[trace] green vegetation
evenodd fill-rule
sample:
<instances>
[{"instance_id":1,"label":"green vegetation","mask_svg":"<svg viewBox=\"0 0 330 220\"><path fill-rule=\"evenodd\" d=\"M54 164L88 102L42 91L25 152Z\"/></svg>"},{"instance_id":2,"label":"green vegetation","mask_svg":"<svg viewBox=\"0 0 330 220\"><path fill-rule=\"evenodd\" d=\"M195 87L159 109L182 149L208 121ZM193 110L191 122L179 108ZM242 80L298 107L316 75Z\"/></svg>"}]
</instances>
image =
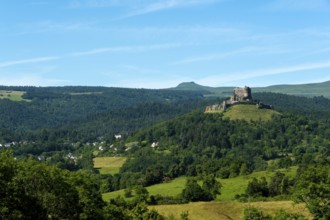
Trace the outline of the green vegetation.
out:
<instances>
[{"instance_id":1,"label":"green vegetation","mask_svg":"<svg viewBox=\"0 0 330 220\"><path fill-rule=\"evenodd\" d=\"M130 89L97 87L10 87L0 86L1 93L4 98L0 99L0 117L0 121L1 127L15 134L11 141L18 141L18 139L27 139L41 130L48 130L55 129L56 134L54 134L57 142L66 139L65 142L71 141L78 142L91 142L102 136L109 141L113 141L114 135L120 133L125 134L129 134L139 129L173 117L177 115L187 113L193 109L205 107L205 101L201 92L162 90ZM14 102L13 100L31 100L28 102ZM10 96L11 99L6 99Z\"/></svg>"},{"instance_id":2,"label":"green vegetation","mask_svg":"<svg viewBox=\"0 0 330 220\"><path fill-rule=\"evenodd\" d=\"M263 177L264 177L268 180L274 175L274 171L261 171L257 172L254 172L248 175L245 175L232 178L224 179L220 179L220 181L223 186L221 190L221 195L216 198L219 200L232 200L234 199L236 195L244 193L248 185L249 181L250 181L254 178L258 178L259 179ZM281 169L279 170L287 176L291 178L293 178L296 174L297 167L292 167L288 169Z\"/></svg>"},{"instance_id":3,"label":"green vegetation","mask_svg":"<svg viewBox=\"0 0 330 220\"><path fill-rule=\"evenodd\" d=\"M295 200L299 202L304 202L309 210L313 215L315 219L330 219L330 172L329 170L330 166L314 165L316 166L302 167L299 171L298 169L297 181L295 186L294 195Z\"/></svg>"},{"instance_id":4,"label":"green vegetation","mask_svg":"<svg viewBox=\"0 0 330 220\"><path fill-rule=\"evenodd\" d=\"M264 177L268 180L274 175L275 171L258 171L260 172L255 172L248 175L233 177L235 178L228 178L224 179L218 178L217 180L222 184L221 191L221 195L217 196L216 200L225 201L234 200L236 195L244 193L247 187L249 182L254 178L259 178ZM180 177L169 181L165 183L161 183L146 187L150 195L174 196L173 197L177 196L181 193L185 186L188 177ZM102 195L104 200L108 201L115 198L118 196L126 197L124 195L124 190L119 190L111 192L105 193ZM293 178L296 174L297 167L292 167L288 169L281 169L279 170L287 176Z\"/></svg>"},{"instance_id":5,"label":"green vegetation","mask_svg":"<svg viewBox=\"0 0 330 220\"><path fill-rule=\"evenodd\" d=\"M119 171L123 164L125 163L126 159L125 157L97 157L93 159L94 167L94 168L99 170L100 174L114 174L119 173Z\"/></svg>"},{"instance_id":6,"label":"green vegetation","mask_svg":"<svg viewBox=\"0 0 330 220\"><path fill-rule=\"evenodd\" d=\"M315 219L329 219L329 208L330 115L330 100L324 97L305 98L272 93L254 93L253 98L261 102L273 105L275 110L262 110L246 105L234 106L223 114L204 114L203 109L209 104L223 101L214 97L207 86L193 92L189 91L195 84L186 85L186 90L148 90L93 87L50 87L46 88L24 87L0 87L1 91L20 91L21 97L31 102L18 102L6 98L0 99L0 192L0 215L8 219L19 219L25 217L37 219L35 210L41 213L39 218L67 219L69 215L73 219L156 219L167 219L157 212L148 210L148 205L167 204L177 204L178 216L184 219L206 216L205 210L218 219L222 216L242 218L246 209L253 202L252 214L275 219L293 215L285 206L291 200L302 202ZM253 203L260 200L274 202L270 213L263 205L267 202ZM202 200L215 200L214 202L182 204ZM202 204L203 210L194 209L194 204ZM276 206L287 211L274 211ZM31 205L36 209L23 209ZM223 90L221 95L231 95ZM10 148L14 155L6 153ZM278 203L274 200L285 200ZM72 204L72 209L67 209Z\"/></svg>"},{"instance_id":7,"label":"green vegetation","mask_svg":"<svg viewBox=\"0 0 330 220\"><path fill-rule=\"evenodd\" d=\"M258 121L267 121L271 120L274 116L279 115L279 113L273 110L267 109L259 109L254 105L236 105L229 107L224 113L224 117L229 119L232 120L237 120Z\"/></svg>"},{"instance_id":8,"label":"green vegetation","mask_svg":"<svg viewBox=\"0 0 330 220\"><path fill-rule=\"evenodd\" d=\"M0 216L4 219L73 219L102 219L102 208L106 205L102 200L96 181L96 177L88 171L71 172L62 170L57 167L47 165L31 159L25 161L21 160L16 160L11 153L7 151L0 152L0 194L1 198L0 207Z\"/></svg>"},{"instance_id":9,"label":"green vegetation","mask_svg":"<svg viewBox=\"0 0 330 220\"><path fill-rule=\"evenodd\" d=\"M314 97L315 96L324 96L328 98L330 98L330 93L329 89L330 85L330 81L326 81L328 82L318 83L305 84L297 85L278 85L261 88L254 88L253 90L257 92L269 92L287 94L298 96Z\"/></svg>"},{"instance_id":10,"label":"green vegetation","mask_svg":"<svg viewBox=\"0 0 330 220\"><path fill-rule=\"evenodd\" d=\"M0 90L0 99L8 99L12 101L29 101L31 100L24 99L23 96L25 93L24 91L20 91L6 90Z\"/></svg>"},{"instance_id":11,"label":"green vegetation","mask_svg":"<svg viewBox=\"0 0 330 220\"><path fill-rule=\"evenodd\" d=\"M251 206L256 207L261 210L266 214L273 214L277 212L281 209L286 211L290 213L299 213L305 216L306 218L311 219L311 216L303 204L295 204L291 201L280 201L262 202L240 203L236 201L225 201L227 202L219 201L215 202L196 202L187 204L173 205L169 205L151 206L150 208L156 209L161 215L167 216L174 215L178 220L181 213L188 210L189 215L189 219L194 220L207 220L230 219L243 219L243 213L244 209Z\"/></svg>"},{"instance_id":12,"label":"green vegetation","mask_svg":"<svg viewBox=\"0 0 330 220\"><path fill-rule=\"evenodd\" d=\"M104 93L102 92L73 92L68 94L72 95L100 95Z\"/></svg>"}]
</instances>

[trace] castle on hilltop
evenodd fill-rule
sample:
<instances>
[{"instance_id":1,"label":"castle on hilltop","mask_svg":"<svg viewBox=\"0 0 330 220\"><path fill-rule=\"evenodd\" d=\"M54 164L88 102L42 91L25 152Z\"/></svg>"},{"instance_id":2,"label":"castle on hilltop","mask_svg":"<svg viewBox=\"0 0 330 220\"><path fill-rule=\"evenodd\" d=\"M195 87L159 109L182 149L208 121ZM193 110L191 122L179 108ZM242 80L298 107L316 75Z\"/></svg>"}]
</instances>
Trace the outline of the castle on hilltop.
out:
<instances>
[{"instance_id":1,"label":"castle on hilltop","mask_svg":"<svg viewBox=\"0 0 330 220\"><path fill-rule=\"evenodd\" d=\"M262 104L262 103L255 101L252 98L251 88L246 86L243 88L235 88L233 92L233 95L228 100L224 100L223 102L218 104L212 105L206 107L205 112L218 111L226 111L227 108L233 105L242 104L258 105L257 106L257 108L265 108L270 109L273 107L271 106Z\"/></svg>"}]
</instances>

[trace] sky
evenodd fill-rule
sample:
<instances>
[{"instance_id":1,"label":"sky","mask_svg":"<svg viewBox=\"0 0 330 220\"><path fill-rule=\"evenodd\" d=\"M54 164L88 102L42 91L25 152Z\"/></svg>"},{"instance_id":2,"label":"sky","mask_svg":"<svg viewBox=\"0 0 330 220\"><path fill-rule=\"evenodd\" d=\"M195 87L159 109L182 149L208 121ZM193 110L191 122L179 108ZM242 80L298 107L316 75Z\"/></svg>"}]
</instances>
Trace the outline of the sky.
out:
<instances>
[{"instance_id":1,"label":"sky","mask_svg":"<svg viewBox=\"0 0 330 220\"><path fill-rule=\"evenodd\" d=\"M215 87L230 86L249 86L254 87L284 84L298 84L322 82L330 80L330 0L0 0L0 85L31 86L96 86L138 88L165 88L174 87L182 82L194 82L202 85Z\"/></svg>"}]
</instances>

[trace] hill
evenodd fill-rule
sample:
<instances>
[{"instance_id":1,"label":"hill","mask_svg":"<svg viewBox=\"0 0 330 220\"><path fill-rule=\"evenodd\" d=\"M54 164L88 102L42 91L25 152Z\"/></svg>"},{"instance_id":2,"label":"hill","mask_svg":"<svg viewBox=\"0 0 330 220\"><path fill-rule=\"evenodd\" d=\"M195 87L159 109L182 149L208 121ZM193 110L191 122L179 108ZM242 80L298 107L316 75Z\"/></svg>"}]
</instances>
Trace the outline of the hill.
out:
<instances>
[{"instance_id":1,"label":"hill","mask_svg":"<svg viewBox=\"0 0 330 220\"><path fill-rule=\"evenodd\" d=\"M310 189L310 184L315 184L320 189L328 191L313 192L312 196L328 198L329 181L328 174L330 134L330 100L324 97L307 98L283 94L265 92L255 93L253 98L275 106L275 110L260 111L254 106L242 105L232 106L223 114L205 114L203 110L210 103L221 102L221 98L211 98L210 92L203 90L196 91L168 90L141 90L116 88L86 87L43 88L25 87L6 88L1 91L18 91L19 99L0 99L0 150L12 148L14 152L13 161L22 157L35 158L39 161L72 171L83 169L94 178L86 178L96 192L107 192L145 186L156 194L160 190L170 193L181 191L185 178L190 177L195 181L204 181L207 177L220 179L223 183L223 193L219 199L230 200L238 193L244 192L247 182L243 177L257 175L259 171L275 170L292 166L299 166L296 179L286 179L279 173L280 180L275 186L286 186L279 189L274 186L275 181L269 182L267 189L269 193L267 199L275 197L291 199L296 189ZM204 208L216 209L229 204L209 203ZM93 159L101 174L94 174ZM109 156L101 159L94 159L96 150L101 156ZM328 199L313 206L323 208ZM165 186L160 183L169 179L174 181ZM118 132L123 135L118 140L113 136ZM12 186L19 191L21 187L14 182ZM122 207L135 209L133 205L123 205ZM228 186L233 186L237 188L228 190ZM111 203L109 209L114 208L115 204ZM234 211L241 212L242 206ZM180 186L176 185L177 181L181 181ZM239 120L242 115L246 120ZM319 176L325 179L321 182Z\"/></svg>"},{"instance_id":2,"label":"hill","mask_svg":"<svg viewBox=\"0 0 330 220\"><path fill-rule=\"evenodd\" d=\"M265 87L252 87L253 91L258 92L266 92L279 93L298 96L312 97L317 96L322 96L330 98L330 81L319 83L304 84L296 85L277 85ZM181 83L176 87L171 89L175 90L204 91L207 96L211 96L226 97L230 96L234 87L211 87L199 85L193 82L186 83Z\"/></svg>"},{"instance_id":3,"label":"hill","mask_svg":"<svg viewBox=\"0 0 330 220\"><path fill-rule=\"evenodd\" d=\"M181 114L191 111L191 109L202 108L204 99L202 92L162 90L130 89L118 88L92 87L4 87L3 85L0 89L2 95L0 99L0 129L4 129L8 133L20 134L15 138L5 137L0 139L6 139L6 141L17 141L25 138L27 132L36 131L42 129L60 129L65 136L70 136L74 137L76 133L91 139L95 139L101 136L111 137L116 133L120 132L126 134L130 133L138 129L172 117ZM75 134L69 134L75 129Z\"/></svg>"},{"instance_id":4,"label":"hill","mask_svg":"<svg viewBox=\"0 0 330 220\"><path fill-rule=\"evenodd\" d=\"M262 88L262 87L255 88L253 89L257 92L269 92L287 94L298 96L304 96L308 97L319 96L330 97L330 81L326 81L326 82L319 83L315 83L296 85L276 85Z\"/></svg>"}]
</instances>

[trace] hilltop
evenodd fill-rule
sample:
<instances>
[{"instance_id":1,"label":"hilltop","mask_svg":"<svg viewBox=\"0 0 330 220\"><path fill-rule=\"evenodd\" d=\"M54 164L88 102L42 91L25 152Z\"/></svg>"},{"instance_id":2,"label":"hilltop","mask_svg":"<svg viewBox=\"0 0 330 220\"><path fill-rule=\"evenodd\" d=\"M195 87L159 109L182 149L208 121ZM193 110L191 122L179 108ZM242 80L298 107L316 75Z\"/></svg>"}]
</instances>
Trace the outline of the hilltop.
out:
<instances>
[{"instance_id":1,"label":"hilltop","mask_svg":"<svg viewBox=\"0 0 330 220\"><path fill-rule=\"evenodd\" d=\"M273 106L263 104L259 101L253 100L251 88L247 87L242 88L235 88L232 95L229 100L225 100L220 104L216 104L206 107L205 112L208 113L223 113L225 117L234 120L240 119L238 120L257 121L267 121L271 120L274 115L278 115L279 113L273 110Z\"/></svg>"},{"instance_id":2,"label":"hilltop","mask_svg":"<svg viewBox=\"0 0 330 220\"><path fill-rule=\"evenodd\" d=\"M224 114L223 112L225 118L229 118L231 120L236 120L257 121L267 121L271 120L273 116L279 115L280 113L271 109L259 109L257 108L253 105L237 105L229 107Z\"/></svg>"}]
</instances>

